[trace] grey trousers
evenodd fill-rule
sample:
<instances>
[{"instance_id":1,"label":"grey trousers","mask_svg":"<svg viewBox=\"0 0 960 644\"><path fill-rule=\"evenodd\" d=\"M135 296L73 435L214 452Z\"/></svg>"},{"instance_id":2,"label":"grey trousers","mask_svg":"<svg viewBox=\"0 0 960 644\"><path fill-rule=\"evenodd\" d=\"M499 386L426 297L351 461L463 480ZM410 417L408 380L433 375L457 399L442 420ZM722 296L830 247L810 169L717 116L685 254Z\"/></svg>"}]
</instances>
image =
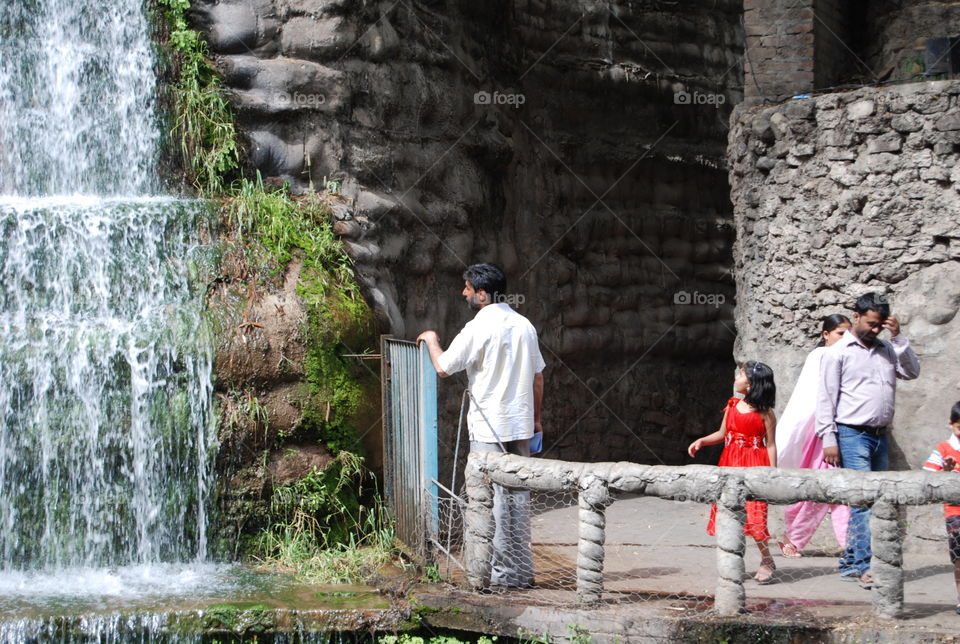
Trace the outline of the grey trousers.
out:
<instances>
[{"instance_id":1,"label":"grey trousers","mask_svg":"<svg viewBox=\"0 0 960 644\"><path fill-rule=\"evenodd\" d=\"M498 484L494 484L494 499L493 510L495 522L495 532L493 546L491 584L510 587L531 587L534 579L531 544L530 511L530 491L515 490ZM529 457L529 439L503 442L508 453ZM500 444L470 441L470 451L487 452L501 452Z\"/></svg>"}]
</instances>

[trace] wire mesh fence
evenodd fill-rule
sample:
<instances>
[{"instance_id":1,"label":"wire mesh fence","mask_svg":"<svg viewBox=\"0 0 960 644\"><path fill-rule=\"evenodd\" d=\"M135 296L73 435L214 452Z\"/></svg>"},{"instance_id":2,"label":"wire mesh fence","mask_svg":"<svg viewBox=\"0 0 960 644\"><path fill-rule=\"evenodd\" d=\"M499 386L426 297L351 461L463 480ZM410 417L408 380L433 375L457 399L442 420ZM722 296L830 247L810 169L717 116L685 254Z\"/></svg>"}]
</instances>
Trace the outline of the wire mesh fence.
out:
<instances>
[{"instance_id":1,"label":"wire mesh fence","mask_svg":"<svg viewBox=\"0 0 960 644\"><path fill-rule=\"evenodd\" d=\"M717 538L708 533L711 504L617 492L605 512L602 603L657 601L669 610L703 612L713 609L718 583ZM846 506L821 507L797 520L800 505L768 505L766 511L767 539L750 537L751 520L762 516L748 510L744 554L745 570L743 586L748 601L776 600L781 603L858 614L866 613L872 600L870 571L870 513L850 521ZM503 535L508 550L523 550L528 541L531 553L530 588L495 583L478 592L537 604L578 604L578 545L581 521L577 488L530 492L529 507L530 531ZM900 508L896 537L903 545L904 615L930 613L958 603L941 504L927 504ZM461 588L467 586L464 547L464 500L448 496L440 500L440 531L434 538L437 568L443 580ZM859 562L843 549L848 544L858 547Z\"/></svg>"}]
</instances>

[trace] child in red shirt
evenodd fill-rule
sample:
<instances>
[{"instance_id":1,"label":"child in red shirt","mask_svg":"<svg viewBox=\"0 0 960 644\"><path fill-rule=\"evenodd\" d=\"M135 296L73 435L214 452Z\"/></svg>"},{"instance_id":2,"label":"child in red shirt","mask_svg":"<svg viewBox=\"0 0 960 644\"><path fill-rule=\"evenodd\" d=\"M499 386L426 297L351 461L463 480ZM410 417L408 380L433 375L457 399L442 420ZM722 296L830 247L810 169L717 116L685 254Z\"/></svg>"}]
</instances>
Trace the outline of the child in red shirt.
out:
<instances>
[{"instance_id":1,"label":"child in red shirt","mask_svg":"<svg viewBox=\"0 0 960 644\"><path fill-rule=\"evenodd\" d=\"M932 471L960 471L960 401L952 406L949 425L952 434L949 439L938 444L924 464L922 469ZM958 595L958 602L955 608L956 612L960 615L960 505L944 504L944 509L950 557L954 567L954 577Z\"/></svg>"}]
</instances>

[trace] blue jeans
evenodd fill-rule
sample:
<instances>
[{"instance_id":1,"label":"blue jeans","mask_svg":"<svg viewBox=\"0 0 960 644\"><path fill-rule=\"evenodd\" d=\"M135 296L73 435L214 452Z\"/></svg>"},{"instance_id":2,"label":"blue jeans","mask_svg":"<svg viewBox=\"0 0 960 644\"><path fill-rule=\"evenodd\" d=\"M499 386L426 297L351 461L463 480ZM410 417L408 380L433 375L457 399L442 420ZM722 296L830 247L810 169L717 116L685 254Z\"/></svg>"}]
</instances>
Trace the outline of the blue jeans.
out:
<instances>
[{"instance_id":1,"label":"blue jeans","mask_svg":"<svg viewBox=\"0 0 960 644\"><path fill-rule=\"evenodd\" d=\"M888 444L886 435L876 435L858 430L838 423L838 442L842 467L862 471L882 471L888 469ZM847 545L839 560L839 571L842 576L860 576L869 570L872 554L870 524L869 526L870 508L852 507L847 532Z\"/></svg>"}]
</instances>

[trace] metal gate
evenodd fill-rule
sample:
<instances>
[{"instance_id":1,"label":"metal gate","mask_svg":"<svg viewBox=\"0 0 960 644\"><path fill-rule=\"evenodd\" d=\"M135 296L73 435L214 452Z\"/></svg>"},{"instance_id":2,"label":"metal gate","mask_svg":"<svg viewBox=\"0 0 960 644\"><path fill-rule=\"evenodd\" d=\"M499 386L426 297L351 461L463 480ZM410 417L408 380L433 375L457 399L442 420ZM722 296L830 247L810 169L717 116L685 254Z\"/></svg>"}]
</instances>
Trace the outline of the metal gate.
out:
<instances>
[{"instance_id":1,"label":"metal gate","mask_svg":"<svg viewBox=\"0 0 960 644\"><path fill-rule=\"evenodd\" d=\"M382 375L384 419L384 474L386 499L395 519L397 537L421 558L428 559L429 545L437 534L439 521L438 506L437 376L425 344L418 348L415 343L383 336L382 341Z\"/></svg>"}]
</instances>

